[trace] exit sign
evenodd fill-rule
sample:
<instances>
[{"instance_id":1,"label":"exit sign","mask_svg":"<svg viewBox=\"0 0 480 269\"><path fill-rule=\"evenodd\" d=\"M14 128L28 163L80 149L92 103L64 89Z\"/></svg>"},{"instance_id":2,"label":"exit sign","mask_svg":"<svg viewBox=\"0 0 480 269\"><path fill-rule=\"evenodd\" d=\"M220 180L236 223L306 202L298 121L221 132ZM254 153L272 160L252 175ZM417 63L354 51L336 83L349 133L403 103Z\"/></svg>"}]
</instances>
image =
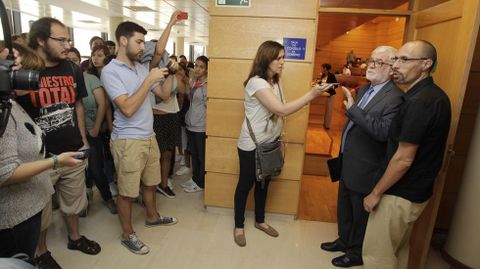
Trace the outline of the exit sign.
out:
<instances>
[{"instance_id":1,"label":"exit sign","mask_svg":"<svg viewBox=\"0 0 480 269\"><path fill-rule=\"evenodd\" d=\"M216 0L216 6L219 7L239 7L250 8L251 6L251 0Z\"/></svg>"}]
</instances>

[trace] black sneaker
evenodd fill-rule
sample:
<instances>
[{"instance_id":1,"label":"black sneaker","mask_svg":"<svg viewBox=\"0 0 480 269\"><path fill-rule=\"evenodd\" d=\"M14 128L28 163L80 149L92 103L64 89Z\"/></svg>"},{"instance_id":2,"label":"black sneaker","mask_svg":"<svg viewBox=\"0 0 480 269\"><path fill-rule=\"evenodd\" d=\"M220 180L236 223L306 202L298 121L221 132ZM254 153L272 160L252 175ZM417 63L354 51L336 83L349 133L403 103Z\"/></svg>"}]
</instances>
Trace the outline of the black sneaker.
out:
<instances>
[{"instance_id":1,"label":"black sneaker","mask_svg":"<svg viewBox=\"0 0 480 269\"><path fill-rule=\"evenodd\" d=\"M48 251L43 254L35 258L34 260L36 264L39 269L61 269L60 265L59 265L51 255L50 251Z\"/></svg>"},{"instance_id":2,"label":"black sneaker","mask_svg":"<svg viewBox=\"0 0 480 269\"><path fill-rule=\"evenodd\" d=\"M159 185L156 188L157 192L161 193L162 194L168 198L170 199L174 199L176 196L174 192L168 186L164 188Z\"/></svg>"}]
</instances>

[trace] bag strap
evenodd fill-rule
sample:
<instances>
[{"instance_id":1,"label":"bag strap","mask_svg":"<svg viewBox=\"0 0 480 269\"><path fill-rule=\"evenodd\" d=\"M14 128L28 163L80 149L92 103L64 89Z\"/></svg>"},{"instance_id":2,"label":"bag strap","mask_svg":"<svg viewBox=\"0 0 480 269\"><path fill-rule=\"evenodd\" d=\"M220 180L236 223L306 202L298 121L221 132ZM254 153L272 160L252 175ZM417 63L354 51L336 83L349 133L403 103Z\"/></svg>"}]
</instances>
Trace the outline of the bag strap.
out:
<instances>
[{"instance_id":1,"label":"bag strap","mask_svg":"<svg viewBox=\"0 0 480 269\"><path fill-rule=\"evenodd\" d=\"M258 147L258 143L255 136L249 120L246 114L245 113L246 122L247 120L247 125L249 132L250 135L255 145ZM280 137L283 137L284 135L284 130L286 123L286 117L282 117L283 121L283 124L281 133ZM279 90L280 98L283 105L284 102L282 90L279 83L277 83ZM286 144L284 147L286 148Z\"/></svg>"},{"instance_id":2,"label":"bag strap","mask_svg":"<svg viewBox=\"0 0 480 269\"><path fill-rule=\"evenodd\" d=\"M247 116L246 117L246 113L245 116L249 133L255 145L258 147L258 143L255 136L249 120Z\"/></svg>"}]
</instances>

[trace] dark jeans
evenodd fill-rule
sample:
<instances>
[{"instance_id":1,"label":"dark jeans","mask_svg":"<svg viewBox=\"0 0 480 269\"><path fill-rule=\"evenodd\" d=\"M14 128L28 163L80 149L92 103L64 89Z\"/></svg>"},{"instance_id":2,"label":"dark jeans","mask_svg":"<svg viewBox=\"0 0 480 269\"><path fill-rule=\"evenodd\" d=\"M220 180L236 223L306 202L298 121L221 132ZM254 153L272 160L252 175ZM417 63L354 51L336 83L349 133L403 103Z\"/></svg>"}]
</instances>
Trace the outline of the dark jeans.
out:
<instances>
[{"instance_id":1,"label":"dark jeans","mask_svg":"<svg viewBox=\"0 0 480 269\"><path fill-rule=\"evenodd\" d=\"M351 257L362 258L362 247L369 215L363 206L363 200L366 196L366 194L356 192L347 188L342 180L340 180L338 194L338 200L337 217L339 238L345 245L347 249L346 254Z\"/></svg>"},{"instance_id":2,"label":"dark jeans","mask_svg":"<svg viewBox=\"0 0 480 269\"><path fill-rule=\"evenodd\" d=\"M41 225L41 212L40 212L23 222L9 229L0 230L0 257L10 257L14 255L19 253L23 253L27 254L31 258L33 258L36 250L36 246L39 238Z\"/></svg>"},{"instance_id":3,"label":"dark jeans","mask_svg":"<svg viewBox=\"0 0 480 269\"><path fill-rule=\"evenodd\" d=\"M115 170L113 158L111 154L110 147L110 135L107 133L101 133L101 138L103 145L104 166L103 170L107 178L109 183L115 182L116 181L115 176Z\"/></svg>"},{"instance_id":4,"label":"dark jeans","mask_svg":"<svg viewBox=\"0 0 480 269\"><path fill-rule=\"evenodd\" d=\"M90 145L90 149L88 161L88 166L86 176L86 184L88 188L91 188L93 185L92 181L94 181L104 201L108 201L112 199L112 195L109 188L109 183L107 177L104 172L104 161L105 163L104 154L104 145L102 141L101 135L94 137L87 135L87 140Z\"/></svg>"},{"instance_id":5,"label":"dark jeans","mask_svg":"<svg viewBox=\"0 0 480 269\"><path fill-rule=\"evenodd\" d=\"M206 132L192 132L187 130L188 141L191 153L192 171L192 179L199 187L204 188L205 182L205 154Z\"/></svg>"},{"instance_id":6,"label":"dark jeans","mask_svg":"<svg viewBox=\"0 0 480 269\"><path fill-rule=\"evenodd\" d=\"M255 221L258 223L263 223L265 218L265 207L268 188L270 180L269 179L265 180L264 188L261 187L261 182L257 182L255 171L256 167L255 162L255 150L251 151L244 151L238 148L238 152L240 163L240 173L239 178L235 192L234 200L235 222L235 228L243 228L244 226L245 217L244 217L247 199L250 190L255 184L255 191L254 195L255 201Z\"/></svg>"}]
</instances>

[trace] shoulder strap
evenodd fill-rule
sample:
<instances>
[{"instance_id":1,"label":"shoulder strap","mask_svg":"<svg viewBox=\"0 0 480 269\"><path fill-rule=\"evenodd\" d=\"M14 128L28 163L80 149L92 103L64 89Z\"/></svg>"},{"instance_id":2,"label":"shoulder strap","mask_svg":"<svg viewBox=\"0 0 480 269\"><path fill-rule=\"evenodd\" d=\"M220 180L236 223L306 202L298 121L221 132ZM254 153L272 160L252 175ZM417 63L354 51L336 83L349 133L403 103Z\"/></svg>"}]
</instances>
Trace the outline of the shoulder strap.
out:
<instances>
[{"instance_id":1,"label":"shoulder strap","mask_svg":"<svg viewBox=\"0 0 480 269\"><path fill-rule=\"evenodd\" d=\"M255 145L258 146L258 143L252 129L250 122L248 118L245 113L245 116L249 133Z\"/></svg>"},{"instance_id":2,"label":"shoulder strap","mask_svg":"<svg viewBox=\"0 0 480 269\"><path fill-rule=\"evenodd\" d=\"M279 90L280 98L282 103L284 103L283 95L282 90L279 83L277 83Z\"/></svg>"}]
</instances>

